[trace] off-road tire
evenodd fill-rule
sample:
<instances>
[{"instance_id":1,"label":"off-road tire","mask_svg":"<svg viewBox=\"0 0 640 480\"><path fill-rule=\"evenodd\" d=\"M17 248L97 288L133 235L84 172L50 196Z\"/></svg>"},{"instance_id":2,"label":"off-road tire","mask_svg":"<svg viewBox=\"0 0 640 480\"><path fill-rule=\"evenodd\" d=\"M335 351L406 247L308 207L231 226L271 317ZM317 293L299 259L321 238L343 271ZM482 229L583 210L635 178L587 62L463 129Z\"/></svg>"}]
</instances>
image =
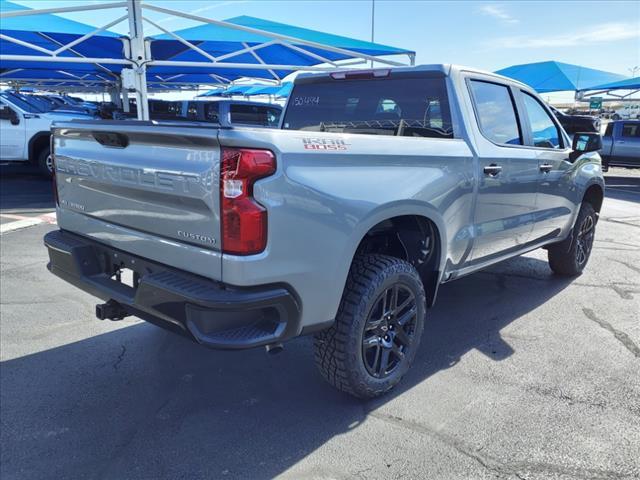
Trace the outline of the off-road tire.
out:
<instances>
[{"instance_id":1,"label":"off-road tire","mask_svg":"<svg viewBox=\"0 0 640 480\"><path fill-rule=\"evenodd\" d=\"M50 148L51 147L47 146L41 150L38 155L37 160L37 165L40 172L43 175L50 177L54 174L51 167L52 165L49 159L50 157Z\"/></svg>"},{"instance_id":2,"label":"off-road tire","mask_svg":"<svg viewBox=\"0 0 640 480\"><path fill-rule=\"evenodd\" d=\"M562 242L552 245L548 249L548 260L550 267L554 273L564 276L577 276L582 273L589 259L592 249L594 239L595 229L598 218L594 208L591 203L583 202L574 226L572 234L567 239ZM583 231L590 224L591 226L586 235Z\"/></svg>"},{"instance_id":3,"label":"off-road tire","mask_svg":"<svg viewBox=\"0 0 640 480\"><path fill-rule=\"evenodd\" d=\"M316 364L324 378L332 385L338 389L359 398L372 398L383 394L398 384L409 368L414 360L423 330L426 310L426 298L422 282L416 269L409 263L398 258L378 254L356 256L350 270L336 319L333 326L316 334L314 343ZM370 328L368 321L379 303L381 296L396 284L406 293L414 295L416 314L413 318L410 348L406 350L401 360L395 355L396 367L383 378L376 378L365 365L366 358L363 345L365 327Z\"/></svg>"}]
</instances>

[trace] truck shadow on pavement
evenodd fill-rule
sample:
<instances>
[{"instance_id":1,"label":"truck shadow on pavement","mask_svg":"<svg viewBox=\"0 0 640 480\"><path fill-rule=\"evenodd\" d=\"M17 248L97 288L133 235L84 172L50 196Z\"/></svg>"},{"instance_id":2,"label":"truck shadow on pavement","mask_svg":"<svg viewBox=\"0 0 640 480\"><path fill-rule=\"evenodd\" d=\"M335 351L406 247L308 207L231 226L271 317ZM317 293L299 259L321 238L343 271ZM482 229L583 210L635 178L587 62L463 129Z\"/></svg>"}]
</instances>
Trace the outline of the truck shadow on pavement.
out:
<instances>
[{"instance_id":1,"label":"truck shadow on pavement","mask_svg":"<svg viewBox=\"0 0 640 480\"><path fill-rule=\"evenodd\" d=\"M610 173L605 176L606 197L615 199L640 203L640 176L620 176Z\"/></svg>"},{"instance_id":2,"label":"truck shadow on pavement","mask_svg":"<svg viewBox=\"0 0 640 480\"><path fill-rule=\"evenodd\" d=\"M35 167L30 165L0 165L0 212L23 213L38 210L53 210L55 206L51 179L39 173Z\"/></svg>"},{"instance_id":3,"label":"truck shadow on pavement","mask_svg":"<svg viewBox=\"0 0 640 480\"><path fill-rule=\"evenodd\" d=\"M311 338L300 338L287 344L283 353L268 357L262 349L242 352L211 351L150 325L138 323L84 340L4 362L1 375L3 478L271 478L283 473L333 438L361 426L371 413L445 369L453 368L465 354L475 348L497 362L517 353L499 331L565 289L571 281L552 276L545 261L521 256L488 270L442 286L436 308L429 311L420 351L413 367L399 388L383 398L364 403L337 392L323 382L314 365ZM355 472L335 471L327 464L308 473L317 476L350 476Z\"/></svg>"}]
</instances>

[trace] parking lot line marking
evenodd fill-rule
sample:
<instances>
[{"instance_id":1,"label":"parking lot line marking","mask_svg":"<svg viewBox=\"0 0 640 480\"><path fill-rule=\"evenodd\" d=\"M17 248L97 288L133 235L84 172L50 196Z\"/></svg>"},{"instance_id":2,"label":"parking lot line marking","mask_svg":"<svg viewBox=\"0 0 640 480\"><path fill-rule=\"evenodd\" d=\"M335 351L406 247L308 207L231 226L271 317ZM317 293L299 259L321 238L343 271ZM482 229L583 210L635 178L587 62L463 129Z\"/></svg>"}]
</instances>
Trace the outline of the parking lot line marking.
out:
<instances>
[{"instance_id":1,"label":"parking lot line marking","mask_svg":"<svg viewBox=\"0 0 640 480\"><path fill-rule=\"evenodd\" d=\"M50 224L57 224L57 217L56 212L51 212L39 216L38 218L39 218L44 222Z\"/></svg>"},{"instance_id":2,"label":"parking lot line marking","mask_svg":"<svg viewBox=\"0 0 640 480\"><path fill-rule=\"evenodd\" d=\"M15 214L5 213L0 214L0 217L13 219L17 221L7 223L0 226L0 234L37 225L41 223L53 224L57 224L56 212L48 212L48 213L33 217Z\"/></svg>"},{"instance_id":3,"label":"parking lot line marking","mask_svg":"<svg viewBox=\"0 0 640 480\"><path fill-rule=\"evenodd\" d=\"M22 220L30 218L22 215L2 213L4 214L0 214L0 217L9 218L17 220Z\"/></svg>"},{"instance_id":4,"label":"parking lot line marking","mask_svg":"<svg viewBox=\"0 0 640 480\"><path fill-rule=\"evenodd\" d=\"M32 218L27 218L4 224L0 225L0 234L4 234L13 231L37 225L43 223L42 219L36 217Z\"/></svg>"}]
</instances>

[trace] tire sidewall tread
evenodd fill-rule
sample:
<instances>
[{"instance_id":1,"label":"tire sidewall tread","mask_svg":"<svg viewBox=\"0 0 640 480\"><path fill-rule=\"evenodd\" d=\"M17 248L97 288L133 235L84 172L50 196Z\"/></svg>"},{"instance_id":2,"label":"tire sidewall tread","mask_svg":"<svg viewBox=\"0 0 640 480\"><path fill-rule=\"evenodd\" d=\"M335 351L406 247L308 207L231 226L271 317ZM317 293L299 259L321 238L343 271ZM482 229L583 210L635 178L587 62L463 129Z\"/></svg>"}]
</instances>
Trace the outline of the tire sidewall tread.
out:
<instances>
[{"instance_id":1,"label":"tire sidewall tread","mask_svg":"<svg viewBox=\"0 0 640 480\"><path fill-rule=\"evenodd\" d=\"M385 393L396 385L406 373L415 357L424 325L424 318L426 311L426 296L418 273L411 264L401 259L384 255L363 255L355 258L350 271L334 326L316 335L315 342L315 356L318 367L323 376L338 389L360 398L372 398ZM407 357L399 366L397 371L382 379L378 379L369 374L364 364L362 354L362 337L365 324L378 296L390 286L398 282L406 286L415 294L418 311L412 346L408 352Z\"/></svg>"},{"instance_id":2,"label":"tire sidewall tread","mask_svg":"<svg viewBox=\"0 0 640 480\"><path fill-rule=\"evenodd\" d=\"M553 245L548 248L548 257L549 265L553 272L559 275L566 276L577 276L581 274L588 263L592 250L591 249L585 262L580 266L577 262L577 238L581 225L587 216L592 216L594 223L594 230L597 224L597 214L592 204L588 202L583 202L575 222L571 236L565 241Z\"/></svg>"}]
</instances>

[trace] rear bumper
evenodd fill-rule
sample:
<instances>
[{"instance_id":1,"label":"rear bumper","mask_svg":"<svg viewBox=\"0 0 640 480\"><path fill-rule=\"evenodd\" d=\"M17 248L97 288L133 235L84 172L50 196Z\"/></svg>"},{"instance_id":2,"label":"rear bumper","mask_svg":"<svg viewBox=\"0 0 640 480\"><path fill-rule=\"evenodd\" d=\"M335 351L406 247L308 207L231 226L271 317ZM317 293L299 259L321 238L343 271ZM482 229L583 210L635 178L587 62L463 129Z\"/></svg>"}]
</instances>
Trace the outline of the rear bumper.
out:
<instances>
[{"instance_id":1,"label":"rear bumper","mask_svg":"<svg viewBox=\"0 0 640 480\"><path fill-rule=\"evenodd\" d=\"M113 300L122 306L125 311L157 325L187 336L202 344L213 348L236 349L249 348L283 341L300 333L300 311L298 302L287 286L274 285L255 287L236 287L217 282L121 251L84 237L64 231L54 231L45 235L44 242L49 252L49 271L77 287L105 301ZM127 285L112 278L118 268L127 268L135 272L134 287Z\"/></svg>"}]
</instances>

